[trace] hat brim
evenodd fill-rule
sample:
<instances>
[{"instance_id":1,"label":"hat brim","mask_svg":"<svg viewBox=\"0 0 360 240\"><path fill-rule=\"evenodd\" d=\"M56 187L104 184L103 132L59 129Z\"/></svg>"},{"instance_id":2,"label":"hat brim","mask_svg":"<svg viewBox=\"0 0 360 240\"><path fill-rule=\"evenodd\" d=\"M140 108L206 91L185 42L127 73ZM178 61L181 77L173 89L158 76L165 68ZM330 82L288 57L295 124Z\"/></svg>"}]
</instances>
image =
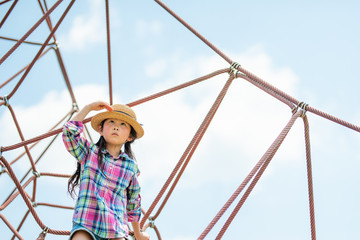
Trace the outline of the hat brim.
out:
<instances>
[{"instance_id":1,"label":"hat brim","mask_svg":"<svg viewBox=\"0 0 360 240\"><path fill-rule=\"evenodd\" d=\"M137 135L137 138L141 138L144 134L144 131L142 127L135 119L128 115L121 112L115 111L106 111L108 112L103 112L96 115L92 118L91 123L92 128L96 131L98 131L98 127L101 123L103 120L112 118L122 120L126 122L133 127Z\"/></svg>"}]
</instances>

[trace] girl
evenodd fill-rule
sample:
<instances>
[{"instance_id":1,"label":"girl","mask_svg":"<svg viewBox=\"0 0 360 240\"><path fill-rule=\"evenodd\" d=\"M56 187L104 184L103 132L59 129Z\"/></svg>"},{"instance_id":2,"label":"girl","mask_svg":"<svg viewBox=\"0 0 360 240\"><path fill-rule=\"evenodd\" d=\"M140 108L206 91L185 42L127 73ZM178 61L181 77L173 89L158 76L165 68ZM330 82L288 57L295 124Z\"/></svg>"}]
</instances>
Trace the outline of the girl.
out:
<instances>
[{"instance_id":1,"label":"girl","mask_svg":"<svg viewBox=\"0 0 360 240\"><path fill-rule=\"evenodd\" d=\"M137 240L149 240L149 235L140 231L139 221L141 213L140 199L140 187L138 181L139 170L131 149L131 143L137 138L141 138L144 133L142 126L137 122L135 113L130 107L119 104L111 106L104 102L95 102L87 105L76 114L63 128L63 140L66 148L77 160L77 171L69 180L68 190L72 197L76 185L80 184L78 196L73 217L73 228L69 239L76 240L103 240L107 239L122 240L128 239L128 222L131 222ZM101 135L99 140L95 145L82 136L83 126L82 122L90 111L98 111L103 109L109 110L94 116L91 121L91 126ZM124 152L121 150L124 144Z\"/></svg>"}]
</instances>

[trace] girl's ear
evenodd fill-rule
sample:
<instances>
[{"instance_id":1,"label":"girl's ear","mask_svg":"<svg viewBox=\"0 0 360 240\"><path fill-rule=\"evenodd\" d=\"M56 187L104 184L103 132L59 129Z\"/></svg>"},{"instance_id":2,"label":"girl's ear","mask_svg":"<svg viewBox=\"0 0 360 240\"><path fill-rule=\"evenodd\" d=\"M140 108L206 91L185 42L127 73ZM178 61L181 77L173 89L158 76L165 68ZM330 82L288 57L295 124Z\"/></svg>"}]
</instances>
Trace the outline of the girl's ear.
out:
<instances>
[{"instance_id":1,"label":"girl's ear","mask_svg":"<svg viewBox=\"0 0 360 240\"><path fill-rule=\"evenodd\" d=\"M102 130L101 123L98 127L98 131L102 137Z\"/></svg>"},{"instance_id":2,"label":"girl's ear","mask_svg":"<svg viewBox=\"0 0 360 240\"><path fill-rule=\"evenodd\" d=\"M127 142L130 142L134 140L134 137L130 136L129 137L127 140Z\"/></svg>"}]
</instances>

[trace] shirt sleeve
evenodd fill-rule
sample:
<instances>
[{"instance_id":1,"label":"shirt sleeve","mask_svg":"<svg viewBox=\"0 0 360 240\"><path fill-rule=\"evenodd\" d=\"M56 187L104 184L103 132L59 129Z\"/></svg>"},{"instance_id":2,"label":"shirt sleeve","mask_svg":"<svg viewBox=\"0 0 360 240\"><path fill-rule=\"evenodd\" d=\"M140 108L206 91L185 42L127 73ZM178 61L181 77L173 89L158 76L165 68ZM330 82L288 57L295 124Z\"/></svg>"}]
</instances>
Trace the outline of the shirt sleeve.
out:
<instances>
[{"instance_id":1,"label":"shirt sleeve","mask_svg":"<svg viewBox=\"0 0 360 240\"><path fill-rule=\"evenodd\" d=\"M63 134L62 136L65 147L69 153L77 159L80 163L84 160L88 153L90 148L90 142L82 135L83 129L84 127L82 122L80 121L69 121L64 125L63 130Z\"/></svg>"},{"instance_id":2,"label":"shirt sleeve","mask_svg":"<svg viewBox=\"0 0 360 240\"><path fill-rule=\"evenodd\" d=\"M138 177L140 173L140 172L137 166L137 164L135 168L135 173L133 176L127 189L127 210L128 222L139 222L141 214L141 205L140 186L138 181Z\"/></svg>"}]
</instances>

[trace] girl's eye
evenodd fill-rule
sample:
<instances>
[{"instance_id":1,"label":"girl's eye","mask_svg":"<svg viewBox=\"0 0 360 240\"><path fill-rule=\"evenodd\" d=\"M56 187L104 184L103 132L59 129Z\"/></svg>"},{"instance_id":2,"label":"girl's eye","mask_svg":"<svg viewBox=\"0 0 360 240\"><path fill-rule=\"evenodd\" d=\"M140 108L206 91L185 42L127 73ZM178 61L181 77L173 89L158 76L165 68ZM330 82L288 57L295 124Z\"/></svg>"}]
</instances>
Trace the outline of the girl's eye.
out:
<instances>
[{"instance_id":1,"label":"girl's eye","mask_svg":"<svg viewBox=\"0 0 360 240\"><path fill-rule=\"evenodd\" d=\"M121 125L125 126L126 124L125 123L121 123Z\"/></svg>"}]
</instances>

